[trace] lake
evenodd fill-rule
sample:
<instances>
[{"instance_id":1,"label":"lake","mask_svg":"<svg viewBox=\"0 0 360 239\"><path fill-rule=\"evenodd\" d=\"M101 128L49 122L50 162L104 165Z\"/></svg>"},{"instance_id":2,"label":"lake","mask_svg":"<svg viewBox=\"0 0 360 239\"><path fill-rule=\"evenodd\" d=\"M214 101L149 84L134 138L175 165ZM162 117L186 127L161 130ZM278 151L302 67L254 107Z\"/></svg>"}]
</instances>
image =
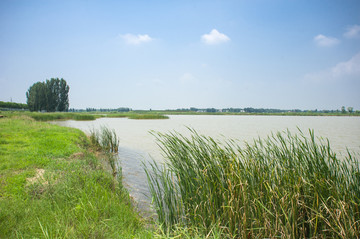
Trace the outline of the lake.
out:
<instances>
[{"instance_id":1,"label":"lake","mask_svg":"<svg viewBox=\"0 0 360 239\"><path fill-rule=\"evenodd\" d=\"M152 159L162 163L163 158L154 136L148 132L152 131L164 133L176 131L185 135L191 135L187 127L195 129L198 133L212 137L218 140L231 139L238 141L238 145L243 145L245 141L250 143L255 139L259 137L263 138L269 135L273 132L284 131L288 129L293 133L297 133L299 128L304 134L308 135L308 129L313 129L316 137L328 138L333 150L339 155L346 155L346 148L357 154L356 157L359 158L360 150L360 117L310 116L247 116L203 115L170 115L168 120L132 120L125 118L100 118L94 121L57 121L52 123L64 126L72 127L80 129L89 135L90 129L98 129L103 126L113 129L120 138L119 161L123 171L124 183L131 195L138 203L140 208L144 208L148 207L149 199L143 195L148 193L146 176L142 167L142 161L146 162Z\"/></svg>"}]
</instances>

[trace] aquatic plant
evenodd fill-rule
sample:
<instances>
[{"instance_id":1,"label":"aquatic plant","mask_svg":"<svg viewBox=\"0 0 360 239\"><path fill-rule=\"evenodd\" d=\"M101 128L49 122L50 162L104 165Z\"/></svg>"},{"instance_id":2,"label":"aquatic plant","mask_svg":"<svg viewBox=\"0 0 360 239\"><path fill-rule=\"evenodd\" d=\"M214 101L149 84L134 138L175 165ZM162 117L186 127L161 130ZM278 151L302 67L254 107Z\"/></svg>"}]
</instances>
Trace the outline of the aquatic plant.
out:
<instances>
[{"instance_id":1,"label":"aquatic plant","mask_svg":"<svg viewBox=\"0 0 360 239\"><path fill-rule=\"evenodd\" d=\"M99 130L101 131L93 129L90 131L90 140L91 144L99 150L103 151L105 154L108 162L112 170L112 174L114 178L114 179L118 176L122 181L122 174L121 176L122 171L121 168L117 168L116 162L119 145L119 140L114 129L110 129L104 126ZM115 182L114 180L114 184L115 186Z\"/></svg>"},{"instance_id":2,"label":"aquatic plant","mask_svg":"<svg viewBox=\"0 0 360 239\"><path fill-rule=\"evenodd\" d=\"M150 113L142 114L135 113L137 114L129 114L128 118L131 119L139 119L137 120L146 119L168 119L169 117L165 115L159 114L153 113L155 114Z\"/></svg>"},{"instance_id":3,"label":"aquatic plant","mask_svg":"<svg viewBox=\"0 0 360 239\"><path fill-rule=\"evenodd\" d=\"M140 113L136 112L127 112L125 113L115 113L107 114L106 117L115 118L121 118L126 117L130 119L168 119L169 117L165 115L158 113L144 112Z\"/></svg>"},{"instance_id":4,"label":"aquatic plant","mask_svg":"<svg viewBox=\"0 0 360 239\"><path fill-rule=\"evenodd\" d=\"M309 130L309 135L305 136L301 131L296 135L286 132L273 134L266 139L258 139L242 148L231 140L221 143L210 137L200 135L192 129L192 137L186 137L176 132L167 134L155 133L158 143L166 158L165 165L160 165L154 162L145 168L154 205L157 212L159 221L166 231L181 226L197 228L207 234L216 228L228 237L253 238L275 237L288 238L357 238L360 234L360 164L349 151L347 156L339 158L331 149L329 141L316 138L313 131Z\"/></svg>"},{"instance_id":5,"label":"aquatic plant","mask_svg":"<svg viewBox=\"0 0 360 239\"><path fill-rule=\"evenodd\" d=\"M99 130L95 130L95 129L90 130L90 140L92 144L98 147L103 151L107 153L118 153L119 141L119 140L114 129L110 129L104 126Z\"/></svg>"},{"instance_id":6,"label":"aquatic plant","mask_svg":"<svg viewBox=\"0 0 360 239\"><path fill-rule=\"evenodd\" d=\"M38 121L44 121L63 120L67 120L71 119L76 120L94 120L97 118L93 115L81 113L69 113L65 112L61 113L55 112L47 113L31 112L27 112L26 115Z\"/></svg>"}]
</instances>

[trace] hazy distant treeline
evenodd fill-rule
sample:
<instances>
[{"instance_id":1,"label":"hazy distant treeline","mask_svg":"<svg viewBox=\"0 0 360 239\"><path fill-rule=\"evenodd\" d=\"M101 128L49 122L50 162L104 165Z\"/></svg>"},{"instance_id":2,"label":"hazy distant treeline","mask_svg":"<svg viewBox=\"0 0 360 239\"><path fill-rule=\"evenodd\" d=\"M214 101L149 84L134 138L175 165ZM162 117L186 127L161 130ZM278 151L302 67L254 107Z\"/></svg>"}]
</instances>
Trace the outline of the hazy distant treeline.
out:
<instances>
[{"instance_id":1,"label":"hazy distant treeline","mask_svg":"<svg viewBox=\"0 0 360 239\"><path fill-rule=\"evenodd\" d=\"M209 108L198 108L193 107L189 108L180 108L175 110L171 110L171 109L165 111L182 112L202 112L211 113L220 112L241 113L284 113L288 112L299 113L305 113L309 112L320 113L344 113L348 112L350 113L354 112L352 107L348 107L347 112L343 106L341 110L316 110L318 109L312 110L288 109L282 110L284 109L259 108L245 107L247 108L225 108L221 109Z\"/></svg>"},{"instance_id":2,"label":"hazy distant treeline","mask_svg":"<svg viewBox=\"0 0 360 239\"><path fill-rule=\"evenodd\" d=\"M78 109L73 109L75 108L69 109L69 112L128 112L133 110L131 108L121 107L119 108L114 109L112 108L108 108L104 109L102 108L98 109L94 108Z\"/></svg>"}]
</instances>

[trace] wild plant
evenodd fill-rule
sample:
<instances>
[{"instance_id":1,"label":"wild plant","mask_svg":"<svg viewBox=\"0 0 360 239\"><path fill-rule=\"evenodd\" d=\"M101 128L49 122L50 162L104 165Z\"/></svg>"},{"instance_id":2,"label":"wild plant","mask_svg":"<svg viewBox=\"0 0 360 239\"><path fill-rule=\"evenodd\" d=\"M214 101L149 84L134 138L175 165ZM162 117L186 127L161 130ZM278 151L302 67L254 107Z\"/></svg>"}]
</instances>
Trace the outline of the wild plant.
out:
<instances>
[{"instance_id":1,"label":"wild plant","mask_svg":"<svg viewBox=\"0 0 360 239\"><path fill-rule=\"evenodd\" d=\"M113 177L115 178L117 177L119 172L121 173L121 169L118 169L116 164L119 145L119 140L116 134L115 130L107 128L108 127L102 126L104 127L101 127L100 131L94 129L90 130L90 141L94 147L98 148L106 154L106 157L111 168Z\"/></svg>"},{"instance_id":2,"label":"wild plant","mask_svg":"<svg viewBox=\"0 0 360 239\"><path fill-rule=\"evenodd\" d=\"M331 149L329 141L316 138L313 131L309 130L309 135L305 136L301 131L294 135L288 131L271 135L266 139L256 139L252 144L246 143L245 147L240 147L233 141L219 142L210 137L200 135L192 129L192 137L186 137L178 133L154 133L166 159L163 166L154 162L145 168L154 205L157 212L159 221L166 230L182 225L199 228L207 234L216 226L229 237L254 238L272 237L291 238L355 238L360 236L360 164L350 152L345 156L339 157Z\"/></svg>"}]
</instances>

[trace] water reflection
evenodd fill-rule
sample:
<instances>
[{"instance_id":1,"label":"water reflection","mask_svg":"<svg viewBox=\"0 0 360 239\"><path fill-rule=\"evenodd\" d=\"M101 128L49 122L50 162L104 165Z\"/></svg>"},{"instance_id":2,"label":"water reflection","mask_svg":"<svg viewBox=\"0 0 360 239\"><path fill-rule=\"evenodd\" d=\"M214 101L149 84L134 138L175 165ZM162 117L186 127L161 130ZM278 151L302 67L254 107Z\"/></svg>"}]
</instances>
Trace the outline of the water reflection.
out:
<instances>
[{"instance_id":1,"label":"water reflection","mask_svg":"<svg viewBox=\"0 0 360 239\"><path fill-rule=\"evenodd\" d=\"M134 198L137 205L141 212L147 214L151 213L150 206L151 201L150 194L148 189L147 178L145 173L143 169L143 164L151 160L151 157L145 152L138 151L123 147L119 147L119 157L118 166L122 167L123 176L123 180L124 186L128 189L130 196Z\"/></svg>"}]
</instances>

